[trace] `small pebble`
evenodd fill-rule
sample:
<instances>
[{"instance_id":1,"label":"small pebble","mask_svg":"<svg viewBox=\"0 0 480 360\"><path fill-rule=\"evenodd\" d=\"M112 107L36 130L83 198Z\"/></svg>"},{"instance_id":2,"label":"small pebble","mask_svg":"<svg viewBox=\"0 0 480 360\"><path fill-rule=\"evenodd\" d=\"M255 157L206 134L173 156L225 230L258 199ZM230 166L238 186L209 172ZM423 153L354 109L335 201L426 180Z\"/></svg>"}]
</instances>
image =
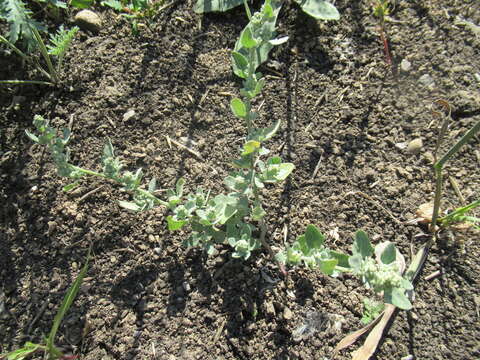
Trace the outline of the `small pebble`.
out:
<instances>
[{"instance_id":1,"label":"small pebble","mask_svg":"<svg viewBox=\"0 0 480 360\"><path fill-rule=\"evenodd\" d=\"M83 30L88 30L94 33L98 33L102 27L102 22L99 16L94 12L90 10L82 10L75 15L74 20L77 25Z\"/></svg>"},{"instance_id":2,"label":"small pebble","mask_svg":"<svg viewBox=\"0 0 480 360\"><path fill-rule=\"evenodd\" d=\"M421 84L428 87L432 87L435 85L434 80L429 74L423 74L418 80Z\"/></svg>"},{"instance_id":3,"label":"small pebble","mask_svg":"<svg viewBox=\"0 0 480 360\"><path fill-rule=\"evenodd\" d=\"M129 110L123 114L123 121L125 122L129 120L133 117L134 117L136 113L135 112L133 109L131 109Z\"/></svg>"},{"instance_id":4,"label":"small pebble","mask_svg":"<svg viewBox=\"0 0 480 360\"><path fill-rule=\"evenodd\" d=\"M408 60L404 59L401 62L400 66L401 70L405 72L409 72L411 69L411 64Z\"/></svg>"},{"instance_id":5,"label":"small pebble","mask_svg":"<svg viewBox=\"0 0 480 360\"><path fill-rule=\"evenodd\" d=\"M421 150L423 146L423 143L422 139L418 138L409 142L407 146L406 151L411 154L418 154Z\"/></svg>"},{"instance_id":6,"label":"small pebble","mask_svg":"<svg viewBox=\"0 0 480 360\"><path fill-rule=\"evenodd\" d=\"M284 320L291 320L293 318L293 314L291 310L287 307L285 307L283 312L283 316Z\"/></svg>"}]
</instances>

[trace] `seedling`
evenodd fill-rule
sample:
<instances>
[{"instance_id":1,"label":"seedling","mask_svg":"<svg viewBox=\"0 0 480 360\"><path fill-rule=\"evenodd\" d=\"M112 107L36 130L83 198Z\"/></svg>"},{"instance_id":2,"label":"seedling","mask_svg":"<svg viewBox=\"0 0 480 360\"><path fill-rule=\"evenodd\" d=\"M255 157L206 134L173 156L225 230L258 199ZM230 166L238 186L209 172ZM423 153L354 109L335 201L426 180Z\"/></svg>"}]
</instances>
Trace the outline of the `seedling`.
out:
<instances>
[{"instance_id":1,"label":"seedling","mask_svg":"<svg viewBox=\"0 0 480 360\"><path fill-rule=\"evenodd\" d=\"M385 57L386 63L390 66L392 66L392 58L390 52L389 44L388 39L386 33L385 23L387 18L390 14L391 10L391 5L389 0L377 0L372 3L374 17L375 15L379 21L379 28L380 38L383 45L383 49Z\"/></svg>"},{"instance_id":2,"label":"seedling","mask_svg":"<svg viewBox=\"0 0 480 360\"><path fill-rule=\"evenodd\" d=\"M443 166L467 143L480 131L480 120L458 140L439 160L437 160L438 152L443 141L450 121L450 106L446 101L440 100L436 103L443 107L447 112L447 116L445 116L440 128L435 153L434 152L435 162L433 166L435 178L435 192L432 219L431 220L431 232L437 236L436 226L438 225L443 226L452 224L453 222L464 221L470 222L474 224L479 222L479 219L471 216L467 217L466 213L472 210L480 205L480 200L475 201L468 205L457 209L444 217L439 217L443 185ZM434 110L434 115L439 117L440 113Z\"/></svg>"},{"instance_id":3,"label":"seedling","mask_svg":"<svg viewBox=\"0 0 480 360\"><path fill-rule=\"evenodd\" d=\"M384 303L379 301L373 300L369 298L364 298L363 301L364 310L362 314L361 322L365 325L369 324L370 323L375 319L384 311L385 307Z\"/></svg>"},{"instance_id":4,"label":"seedling","mask_svg":"<svg viewBox=\"0 0 480 360\"><path fill-rule=\"evenodd\" d=\"M49 81L23 80L0 80L0 84L8 84L12 85L27 84L56 85L60 84L60 78L64 57L73 39L79 28L75 26L68 31L61 26L56 34L50 35L50 43L46 46L36 27L29 27L36 41L41 55L47 65L46 69L42 66L36 57L32 55L28 55L15 46L11 41L0 35L0 42L5 44L25 61L33 64ZM56 66L53 65L53 57L57 58Z\"/></svg>"},{"instance_id":5,"label":"seedling","mask_svg":"<svg viewBox=\"0 0 480 360\"><path fill-rule=\"evenodd\" d=\"M271 1L267 0L261 10L252 16L252 23L241 35L240 42L244 48L248 50L246 56L234 51L233 56L236 65L245 79L241 93L243 100L237 97L231 101L232 112L247 124L247 138L241 150L240 158L234 161L233 165L237 169L223 180L229 193L211 196L210 192L199 188L192 194L184 195L184 179L179 179L174 190L169 190L165 201L155 196L156 186L155 178L151 180L147 190L141 189L142 170L138 170L134 173L127 171L123 172L121 161L114 154L114 150L110 141L105 145L102 159L103 169L102 173L75 166L69 162L69 152L66 146L70 138L70 131L64 129L63 136L57 136L57 130L50 126L47 120L37 115L33 121L39 135L26 132L29 138L39 144L47 146L55 164L59 175L74 180L72 184L66 186L63 190L72 190L78 183L79 179L85 176L95 176L115 181L133 193L133 202L118 202L125 208L135 211L147 210L160 205L168 207L174 214L167 217L168 230L178 230L189 224L193 234L183 243L188 246L201 246L210 254L216 253L215 244L227 242L234 250L232 256L245 259L250 258L251 252L263 245L270 249L265 240L267 230L264 218L266 214L261 202L261 191L266 188L266 184L277 183L285 180L295 167L290 163L283 163L279 157L275 156L262 160L270 152L262 145L274 136L280 126L280 120L268 128L257 128L255 124L259 114L252 109L251 100L260 93L265 82L260 73L256 73L256 55L260 47L270 40L274 33L274 28L265 36L264 29L274 16ZM257 230L251 221L259 223L260 234L256 234Z\"/></svg>"},{"instance_id":6,"label":"seedling","mask_svg":"<svg viewBox=\"0 0 480 360\"><path fill-rule=\"evenodd\" d=\"M106 0L101 2L102 6L107 6L121 13L123 17L127 18L131 21L132 31L134 34L138 34L139 30L139 21L144 21L152 18L159 12L165 1L161 0L156 1L154 0ZM148 25L148 21L146 24Z\"/></svg>"},{"instance_id":7,"label":"seedling","mask_svg":"<svg viewBox=\"0 0 480 360\"><path fill-rule=\"evenodd\" d=\"M412 306L405 292L413 290L413 284L402 275L405 269L405 261L402 255L391 242L384 242L377 245L373 248L366 233L360 230L356 232L351 257L336 251L331 250L324 245L325 238L315 226L309 224L304 235L300 236L295 242L284 251L277 254L277 258L280 262L291 265L298 265L302 263L311 268L317 268L328 275L336 276L341 272L351 273L361 279L365 286L378 294L383 294L384 303L392 304L404 310L409 310Z\"/></svg>"},{"instance_id":8,"label":"seedling","mask_svg":"<svg viewBox=\"0 0 480 360\"><path fill-rule=\"evenodd\" d=\"M75 356L66 356L56 347L54 343L57 332L63 319L73 302L79 290L87 271L90 257L90 251L89 249L85 264L74 282L67 292L55 317L49 334L44 343L38 344L30 342L26 342L22 348L6 353L0 354L0 358L5 358L9 360L22 360L37 352L43 352L49 360L59 359L63 359L65 360L78 358Z\"/></svg>"},{"instance_id":9,"label":"seedling","mask_svg":"<svg viewBox=\"0 0 480 360\"><path fill-rule=\"evenodd\" d=\"M338 20L340 16L337 9L329 2L325 0L294 0L301 7L304 12L318 20ZM197 0L193 10L197 13L218 12L224 12L240 5L244 2L246 5L246 0ZM274 7L281 7L281 1L275 1Z\"/></svg>"},{"instance_id":10,"label":"seedling","mask_svg":"<svg viewBox=\"0 0 480 360\"><path fill-rule=\"evenodd\" d=\"M62 177L66 177L75 181L64 187L64 191L69 191L75 188L79 184L79 180L85 176L93 176L111 180L122 185L124 189L133 193L134 202L127 202L121 201L120 205L130 210L139 211L150 209L156 205L167 205L167 203L157 198L154 194L156 190L156 181L153 177L148 186L148 191L140 188L141 182L143 175L142 170L138 169L135 173L128 171L121 171L124 166L119 158L115 156L113 146L110 141L105 144L102 159L103 170L99 172L79 167L69 163L70 152L66 145L68 144L71 134L68 129L64 129L62 136L58 136L58 131L49 125L49 121L38 115L35 115L33 123L36 128L38 135L33 134L26 130L27 136L36 143L46 146L51 155L56 166L58 175Z\"/></svg>"}]
</instances>

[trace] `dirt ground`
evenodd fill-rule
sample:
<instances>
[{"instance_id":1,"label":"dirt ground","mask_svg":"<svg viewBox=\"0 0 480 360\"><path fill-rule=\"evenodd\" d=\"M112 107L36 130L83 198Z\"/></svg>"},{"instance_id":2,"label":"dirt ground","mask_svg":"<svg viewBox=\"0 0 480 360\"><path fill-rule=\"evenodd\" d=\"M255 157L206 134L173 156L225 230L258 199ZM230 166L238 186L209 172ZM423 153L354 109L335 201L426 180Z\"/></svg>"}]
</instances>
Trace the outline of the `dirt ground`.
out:
<instances>
[{"instance_id":1,"label":"dirt ground","mask_svg":"<svg viewBox=\"0 0 480 360\"><path fill-rule=\"evenodd\" d=\"M108 137L129 168L143 167L147 178L155 176L161 188L171 188L180 175L187 180L187 191L202 186L219 192L246 133L244 126L230 113L229 100L238 94L241 83L231 72L229 53L247 20L242 7L224 14L196 15L191 1L179 1L159 14L148 28L133 36L128 21L109 10L98 9L104 23L99 35L80 31L65 62L64 81L61 87L27 86L0 89L1 160L0 303L7 309L0 314L0 353L47 334L62 298L83 265L90 242L94 242L91 265L78 296L62 324L57 345L83 359L330 359L334 347L343 336L361 327L362 298L370 294L354 277L331 278L303 268L292 269L284 280L266 253L258 250L249 261L232 260L227 246L214 258L180 245L187 232L168 232L162 207L137 215L120 208L116 201L130 196L112 184L95 179L84 179L80 188L68 194L61 189L69 181L58 177L47 153L24 136L36 113L50 119L57 128L72 125L72 163L98 170L102 147ZM480 35L477 28L463 24L460 17L480 25L479 1L398 1L387 27L394 61L393 70L385 62L376 20L367 1L337 0L341 21L324 23L312 20L291 3L285 4L279 16L278 34L290 36L288 42L272 51L269 62L261 67L268 84L257 103L265 125L280 117L283 127L267 147L297 167L288 181L265 192L269 244L281 248L285 229L291 242L312 223L328 235L328 245L349 252L355 230L364 229L375 242L393 240L407 257L424 242L422 226L408 225L419 205L433 199L434 180L431 168L438 124L430 111L433 101L446 98L453 108L447 143L451 144L480 118ZM467 236L443 233L441 242L433 247L417 285L413 311L398 313L377 353L376 359L480 359L479 232L472 232ZM466 203L480 198L480 141L478 136L447 166L447 174L456 180ZM16 58L0 55L0 79L22 79L39 74L26 72ZM447 180L443 211L463 204ZM180 142L187 140L202 159L166 143L165 135ZM326 314L342 319L340 330L321 323ZM421 138L424 145L413 154L401 146ZM302 324L310 328L311 335L297 336ZM428 281L425 277L441 268L443 275ZM135 115L124 122L124 113L134 109ZM349 351L343 351L337 359L350 359Z\"/></svg>"}]
</instances>

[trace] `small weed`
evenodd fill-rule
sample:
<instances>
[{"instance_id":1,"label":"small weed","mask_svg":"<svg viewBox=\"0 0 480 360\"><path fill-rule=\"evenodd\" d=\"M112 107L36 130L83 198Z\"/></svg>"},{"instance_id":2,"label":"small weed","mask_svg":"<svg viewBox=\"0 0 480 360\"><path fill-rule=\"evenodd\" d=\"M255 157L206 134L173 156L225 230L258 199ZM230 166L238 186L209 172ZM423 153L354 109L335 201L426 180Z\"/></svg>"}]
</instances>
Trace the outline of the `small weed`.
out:
<instances>
[{"instance_id":1,"label":"small weed","mask_svg":"<svg viewBox=\"0 0 480 360\"><path fill-rule=\"evenodd\" d=\"M65 360L78 358L75 356L66 356L56 347L54 343L57 332L64 317L74 300L79 290L84 277L85 277L87 271L90 258L90 249L87 255L86 261L84 265L76 279L65 295L61 305L55 317L49 334L44 343L40 344L36 344L31 342L26 342L22 348L6 353L0 354L0 358L5 358L8 360L21 360L25 359L34 353L40 351L44 352L47 359L52 360L56 359Z\"/></svg>"}]
</instances>

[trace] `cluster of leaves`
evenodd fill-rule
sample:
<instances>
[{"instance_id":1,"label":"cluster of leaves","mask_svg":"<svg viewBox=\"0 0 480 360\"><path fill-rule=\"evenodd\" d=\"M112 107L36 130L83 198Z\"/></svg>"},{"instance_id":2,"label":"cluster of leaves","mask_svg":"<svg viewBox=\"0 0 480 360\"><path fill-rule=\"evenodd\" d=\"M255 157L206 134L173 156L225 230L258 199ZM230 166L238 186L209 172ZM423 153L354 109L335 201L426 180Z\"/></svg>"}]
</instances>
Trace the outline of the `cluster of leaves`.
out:
<instances>
[{"instance_id":1,"label":"cluster of leaves","mask_svg":"<svg viewBox=\"0 0 480 360\"><path fill-rule=\"evenodd\" d=\"M306 13L316 19L323 20L339 20L339 15L338 10L329 2L325 0L294 0L302 9ZM240 5L246 2L245 0L197 0L193 10L198 13L215 12L224 12Z\"/></svg>"},{"instance_id":2,"label":"cluster of leaves","mask_svg":"<svg viewBox=\"0 0 480 360\"><path fill-rule=\"evenodd\" d=\"M223 180L230 193L218 195L210 199L201 188L196 193L187 197L182 203L178 200L183 196L178 190L168 199L174 215L167 217L169 230L178 230L188 223L192 228L192 234L184 243L189 246L201 246L210 254L215 253L215 243L228 243L234 250L232 257L248 259L252 252L260 247L264 241L266 226L263 219L266 214L260 199L260 192L268 184L282 182L293 171L294 165L290 163L283 163L279 157L273 156L263 162L262 157L269 155L269 151L262 144L272 138L280 127L279 121L270 127L257 129L253 124L259 114L252 109L251 100L260 93L265 83L261 73L255 72L259 64L258 55L275 35L275 20L279 9L272 6L273 1L266 0L260 11L251 16L249 23L242 33L232 54L234 69L238 70L237 74L244 79L243 86L240 92L244 99L234 98L231 102L231 111L239 118L245 121L248 129L247 139L242 148L240 158L232 163L238 169ZM258 222L261 229L251 224L251 221ZM259 237L254 233L260 230Z\"/></svg>"},{"instance_id":3,"label":"cluster of leaves","mask_svg":"<svg viewBox=\"0 0 480 360\"><path fill-rule=\"evenodd\" d=\"M37 31L42 32L46 30L44 26L32 18L32 11L28 9L24 1L20 0L2 0L0 3L0 19L5 20L9 26L9 30L7 34L8 41L15 45L21 38L28 53L37 48L37 41L32 29L36 29Z\"/></svg>"},{"instance_id":4,"label":"cluster of leaves","mask_svg":"<svg viewBox=\"0 0 480 360\"><path fill-rule=\"evenodd\" d=\"M0 35L0 42L5 44L19 56L37 68L48 80L48 82L31 80L0 80L0 83L7 84L17 84L34 83L50 85L59 83L63 60L67 51L70 46L72 41L79 29L76 26L67 31L61 26L56 33L50 35L50 42L46 46L38 30L43 28L36 22L30 18L30 11L26 9L23 3L18 0L8 0L0 5L0 17L5 17L10 23L9 39ZM29 50L38 48L42 57L46 63L46 67L42 66L37 56L31 55L27 55ZM27 54L14 45L21 37L27 42ZM56 58L56 66L53 62L53 58Z\"/></svg>"},{"instance_id":5,"label":"cluster of leaves","mask_svg":"<svg viewBox=\"0 0 480 360\"><path fill-rule=\"evenodd\" d=\"M165 202L157 198L154 194L156 190L156 181L154 177L150 182L146 191L140 187L143 175L142 169L138 169L136 172L122 171L124 166L119 158L115 156L113 146L109 140L105 145L103 152L102 161L103 169L101 173L75 166L69 162L70 156L69 150L66 146L70 139L71 134L68 129L64 129L62 136L58 136L58 130L50 126L48 120L36 114L33 122L39 135L36 135L26 130L27 136L33 141L41 145L45 145L49 151L56 166L58 175L64 177L74 180L74 182L64 187L64 191L69 191L76 187L79 183L79 179L87 175L99 177L112 180L122 185L124 189L133 193L133 202L119 201L120 205L130 210L139 211L150 209L157 205L166 205Z\"/></svg>"},{"instance_id":6,"label":"cluster of leaves","mask_svg":"<svg viewBox=\"0 0 480 360\"><path fill-rule=\"evenodd\" d=\"M304 235L300 236L293 244L284 251L277 254L277 259L285 264L297 265L303 263L312 268L318 268L326 274L335 276L340 272L349 272L360 278L366 287L378 293L383 293L383 298L386 303L392 304L402 309L409 310L412 306L405 292L413 290L413 286L409 280L402 275L405 268L405 260L392 242L383 242L373 248L367 234L360 230L356 232L351 254L350 256L328 249L324 244L325 238L315 226L309 225Z\"/></svg>"}]
</instances>

